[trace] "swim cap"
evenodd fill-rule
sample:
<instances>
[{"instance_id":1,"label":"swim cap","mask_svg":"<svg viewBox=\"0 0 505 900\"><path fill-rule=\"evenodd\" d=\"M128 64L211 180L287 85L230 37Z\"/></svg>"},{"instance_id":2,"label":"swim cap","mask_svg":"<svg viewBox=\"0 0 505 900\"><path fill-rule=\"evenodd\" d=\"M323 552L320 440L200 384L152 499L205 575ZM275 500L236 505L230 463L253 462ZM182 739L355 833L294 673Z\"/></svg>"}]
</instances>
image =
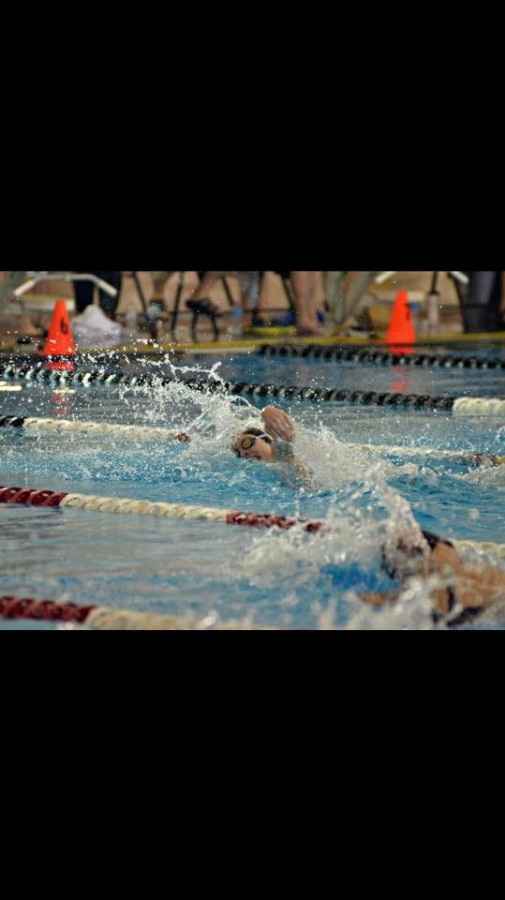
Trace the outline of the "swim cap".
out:
<instances>
[{"instance_id":1,"label":"swim cap","mask_svg":"<svg viewBox=\"0 0 505 900\"><path fill-rule=\"evenodd\" d=\"M268 433L265 429L264 423L261 421L259 422L254 422L250 423L241 430L240 434L250 434L258 436L262 434Z\"/></svg>"}]
</instances>

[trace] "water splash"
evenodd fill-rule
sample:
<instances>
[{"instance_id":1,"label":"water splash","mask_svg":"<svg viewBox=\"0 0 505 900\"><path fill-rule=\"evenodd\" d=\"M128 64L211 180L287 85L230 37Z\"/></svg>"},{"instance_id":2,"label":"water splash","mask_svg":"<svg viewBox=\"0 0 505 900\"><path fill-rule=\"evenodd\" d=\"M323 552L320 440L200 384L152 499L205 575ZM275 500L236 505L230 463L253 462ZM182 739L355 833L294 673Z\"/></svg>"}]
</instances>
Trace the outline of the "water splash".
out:
<instances>
[{"instance_id":1,"label":"water splash","mask_svg":"<svg viewBox=\"0 0 505 900\"><path fill-rule=\"evenodd\" d=\"M414 475L418 473L418 466L409 462L399 466L378 453L373 452L373 448L350 448L323 424L319 423L316 431L310 431L297 421L294 449L306 466L312 470L314 486L331 489L340 488L351 483L363 482L382 483L390 476L403 474Z\"/></svg>"}]
</instances>

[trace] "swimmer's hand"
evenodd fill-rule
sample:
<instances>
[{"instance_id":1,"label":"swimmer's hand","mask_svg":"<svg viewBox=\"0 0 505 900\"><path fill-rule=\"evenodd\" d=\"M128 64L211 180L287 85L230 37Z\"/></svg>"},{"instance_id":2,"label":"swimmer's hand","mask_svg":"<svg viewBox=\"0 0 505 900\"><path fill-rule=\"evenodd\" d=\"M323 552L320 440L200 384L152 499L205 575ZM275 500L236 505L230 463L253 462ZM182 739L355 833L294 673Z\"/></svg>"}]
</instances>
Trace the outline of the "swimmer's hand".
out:
<instances>
[{"instance_id":1,"label":"swimmer's hand","mask_svg":"<svg viewBox=\"0 0 505 900\"><path fill-rule=\"evenodd\" d=\"M268 406L263 409L261 413L267 433L282 440L290 442L293 441L295 435L294 422L288 415L281 410L272 406Z\"/></svg>"}]
</instances>

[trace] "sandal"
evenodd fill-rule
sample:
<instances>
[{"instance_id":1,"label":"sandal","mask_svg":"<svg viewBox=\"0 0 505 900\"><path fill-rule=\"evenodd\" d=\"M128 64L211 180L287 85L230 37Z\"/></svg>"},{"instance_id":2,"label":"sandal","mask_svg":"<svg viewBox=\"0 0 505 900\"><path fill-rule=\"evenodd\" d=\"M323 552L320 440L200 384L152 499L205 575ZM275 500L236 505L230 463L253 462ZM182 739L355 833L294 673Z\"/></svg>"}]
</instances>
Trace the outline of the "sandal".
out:
<instances>
[{"instance_id":1,"label":"sandal","mask_svg":"<svg viewBox=\"0 0 505 900\"><path fill-rule=\"evenodd\" d=\"M186 306L192 311L195 316L200 315L207 315L212 318L224 316L223 314L209 298L205 298L200 300L186 300Z\"/></svg>"},{"instance_id":2,"label":"sandal","mask_svg":"<svg viewBox=\"0 0 505 900\"><path fill-rule=\"evenodd\" d=\"M267 328L272 327L274 323L270 320L266 319L258 312L254 311L252 317L252 321L251 323L252 327Z\"/></svg>"}]
</instances>

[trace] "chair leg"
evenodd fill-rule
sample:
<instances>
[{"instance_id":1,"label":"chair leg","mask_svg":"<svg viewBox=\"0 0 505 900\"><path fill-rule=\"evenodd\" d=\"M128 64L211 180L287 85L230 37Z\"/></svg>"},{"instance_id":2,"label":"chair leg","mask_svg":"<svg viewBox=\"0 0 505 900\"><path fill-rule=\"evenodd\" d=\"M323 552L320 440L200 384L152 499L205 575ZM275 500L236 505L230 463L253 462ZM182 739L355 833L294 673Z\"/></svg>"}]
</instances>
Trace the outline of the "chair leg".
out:
<instances>
[{"instance_id":1,"label":"chair leg","mask_svg":"<svg viewBox=\"0 0 505 900\"><path fill-rule=\"evenodd\" d=\"M171 331L171 337L176 341L176 328L180 302L181 296L185 281L185 272L179 272L179 277L172 315L170 333Z\"/></svg>"},{"instance_id":2,"label":"chair leg","mask_svg":"<svg viewBox=\"0 0 505 900\"><path fill-rule=\"evenodd\" d=\"M218 341L219 339L220 334L215 315L213 315L209 318L211 318L211 322L214 334L214 341Z\"/></svg>"},{"instance_id":3,"label":"chair leg","mask_svg":"<svg viewBox=\"0 0 505 900\"><path fill-rule=\"evenodd\" d=\"M191 325L191 333L192 339L194 343L198 343L197 328L199 317L203 314L197 312L193 314ZM220 336L220 331L217 323L217 319L215 315L211 314L208 316L213 330L214 337L214 341L218 341Z\"/></svg>"}]
</instances>

